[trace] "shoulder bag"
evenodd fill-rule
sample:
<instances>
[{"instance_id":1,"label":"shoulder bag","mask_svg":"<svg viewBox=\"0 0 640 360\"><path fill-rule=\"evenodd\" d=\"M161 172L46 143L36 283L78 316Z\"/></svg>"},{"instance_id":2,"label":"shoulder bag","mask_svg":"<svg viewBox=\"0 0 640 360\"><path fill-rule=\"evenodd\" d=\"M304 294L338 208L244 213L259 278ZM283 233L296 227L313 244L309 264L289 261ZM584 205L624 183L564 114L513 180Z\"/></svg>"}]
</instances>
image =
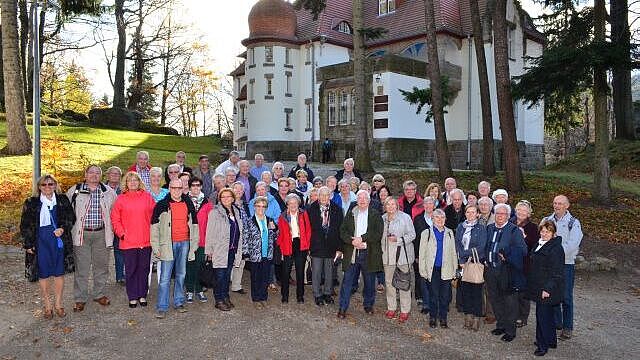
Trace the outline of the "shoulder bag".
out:
<instances>
[{"instance_id":1,"label":"shoulder bag","mask_svg":"<svg viewBox=\"0 0 640 360\"><path fill-rule=\"evenodd\" d=\"M481 284L484 282L484 278L483 274L484 270L484 265L480 263L478 253L475 247L472 250L472 256L468 258L462 276L462 281L465 282L475 284Z\"/></svg>"},{"instance_id":2,"label":"shoulder bag","mask_svg":"<svg viewBox=\"0 0 640 360\"><path fill-rule=\"evenodd\" d=\"M404 291L409 291L411 287L411 272L410 267L407 272L402 271L398 265L398 260L400 256L400 250L397 246L396 259L396 268L395 268L392 280L392 286L397 289ZM405 256L407 261L407 265L410 266L407 253L406 246L403 239L403 247L405 252Z\"/></svg>"}]
</instances>

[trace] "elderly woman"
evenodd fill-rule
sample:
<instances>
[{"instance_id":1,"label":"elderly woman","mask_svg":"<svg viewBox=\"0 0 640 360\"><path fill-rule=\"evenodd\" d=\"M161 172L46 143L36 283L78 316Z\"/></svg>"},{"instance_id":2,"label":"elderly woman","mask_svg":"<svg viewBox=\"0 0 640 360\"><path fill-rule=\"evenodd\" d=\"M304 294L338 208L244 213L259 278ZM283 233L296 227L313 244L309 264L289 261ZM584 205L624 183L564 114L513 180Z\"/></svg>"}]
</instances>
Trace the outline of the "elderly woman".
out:
<instances>
[{"instance_id":1,"label":"elderly woman","mask_svg":"<svg viewBox=\"0 0 640 360\"><path fill-rule=\"evenodd\" d=\"M344 179L348 180L353 177L356 177L362 180L362 176L359 171L354 169L355 162L353 158L349 158L343 161L343 169L337 171L335 176L338 181Z\"/></svg>"},{"instance_id":2,"label":"elderly woman","mask_svg":"<svg viewBox=\"0 0 640 360\"><path fill-rule=\"evenodd\" d=\"M282 298L282 303L288 303L289 295L289 283L288 281L292 266L295 262L296 282L296 297L298 303L304 303L304 291L305 263L310 245L311 229L308 214L300 209L300 200L298 196L294 194L289 194L286 198L287 210L282 213L278 220L278 226L279 232L277 240L282 256L281 292Z\"/></svg>"},{"instance_id":3,"label":"elderly woman","mask_svg":"<svg viewBox=\"0 0 640 360\"><path fill-rule=\"evenodd\" d=\"M324 186L324 181L322 177L318 176L315 176L312 181L313 187L318 189L323 186Z\"/></svg>"},{"instance_id":4,"label":"elderly woman","mask_svg":"<svg viewBox=\"0 0 640 360\"><path fill-rule=\"evenodd\" d=\"M421 313L425 314L429 314L429 287L426 279L420 276L418 264L421 235L423 231L431 229L433 225L433 212L436 208L436 204L437 200L430 196L428 196L423 199L423 208L425 209L414 218L413 222L416 238L414 241L414 245L416 261L414 263L414 267L416 287L415 294L417 303L422 305Z\"/></svg>"},{"instance_id":5,"label":"elderly woman","mask_svg":"<svg viewBox=\"0 0 640 360\"><path fill-rule=\"evenodd\" d=\"M351 177L353 178L348 179L351 189L356 194L359 189L360 183L361 183L360 178L356 177Z\"/></svg>"},{"instance_id":6,"label":"elderly woman","mask_svg":"<svg viewBox=\"0 0 640 360\"><path fill-rule=\"evenodd\" d=\"M162 174L163 170L159 167L152 167L150 170L150 187L151 188L147 189L153 198L156 203L161 200L165 198L169 192L168 188L162 187L161 184L163 176Z\"/></svg>"},{"instance_id":7,"label":"elderly woman","mask_svg":"<svg viewBox=\"0 0 640 360\"><path fill-rule=\"evenodd\" d=\"M171 180L178 179L181 173L181 169L180 165L176 164L171 164L167 166L167 171L168 181L165 181L165 183L162 188L168 189L169 187L169 183Z\"/></svg>"},{"instance_id":8,"label":"elderly woman","mask_svg":"<svg viewBox=\"0 0 640 360\"><path fill-rule=\"evenodd\" d=\"M351 204L357 200L355 193L352 190L348 180L344 179L339 181L338 185L339 191L339 203L336 205L339 205L343 211L343 215L345 215L351 206Z\"/></svg>"},{"instance_id":9,"label":"elderly woman","mask_svg":"<svg viewBox=\"0 0 640 360\"><path fill-rule=\"evenodd\" d=\"M379 197L378 192L381 187L386 184L385 178L380 174L375 174L372 179L372 183L371 196L372 199L375 198L380 201Z\"/></svg>"},{"instance_id":10,"label":"elderly woman","mask_svg":"<svg viewBox=\"0 0 640 360\"><path fill-rule=\"evenodd\" d=\"M473 260L473 253L477 251L478 261L484 263L486 240L486 227L482 225L478 222L478 209L476 205L467 205L465 209L466 220L459 224L455 234L459 265L464 269L466 264L469 259ZM476 284L462 281L461 285L462 289L462 301L465 318L464 328L476 331L478 331L482 314L482 294L483 284Z\"/></svg>"},{"instance_id":11,"label":"elderly woman","mask_svg":"<svg viewBox=\"0 0 640 360\"><path fill-rule=\"evenodd\" d=\"M314 187L310 189L305 205L305 209L306 208L318 200L319 190L319 188Z\"/></svg>"},{"instance_id":12,"label":"elderly woman","mask_svg":"<svg viewBox=\"0 0 640 360\"><path fill-rule=\"evenodd\" d=\"M123 192L116 200L111 211L111 218L114 234L120 239L119 246L123 254L125 265L126 288L130 308L135 308L139 304L143 307L147 306L146 298L149 288L148 278L149 274L151 255L150 229L151 219L156 203L152 196L145 190L145 186L138 174L130 171L123 177Z\"/></svg>"},{"instance_id":13,"label":"elderly woman","mask_svg":"<svg viewBox=\"0 0 640 360\"><path fill-rule=\"evenodd\" d=\"M435 207L438 208L442 208L446 207L446 203L444 201L443 202L441 189L439 184L435 183L430 183L427 187L424 194L424 197L430 196L431 197L435 200Z\"/></svg>"},{"instance_id":14,"label":"elderly woman","mask_svg":"<svg viewBox=\"0 0 640 360\"><path fill-rule=\"evenodd\" d=\"M275 188L271 186L273 180L272 175L270 171L264 171L261 175L259 179L263 182L268 185L267 188L268 192L273 196L276 196L278 192L277 187Z\"/></svg>"},{"instance_id":15,"label":"elderly woman","mask_svg":"<svg viewBox=\"0 0 640 360\"><path fill-rule=\"evenodd\" d=\"M72 228L75 221L75 215L68 198L61 193L57 181L52 175L43 175L37 180L38 189L32 196L26 200L23 206L20 224L20 233L26 253L25 265L29 265L35 262L37 266L35 279L39 279L39 287L44 307L43 312L44 319L52 319L54 311L60 317L65 317L66 313L62 304L63 299L64 279L65 271L73 267L72 250L73 246L71 236ZM51 277L53 277L54 283L55 305L52 307L49 291Z\"/></svg>"},{"instance_id":16,"label":"elderly woman","mask_svg":"<svg viewBox=\"0 0 640 360\"><path fill-rule=\"evenodd\" d=\"M222 311L229 311L235 306L230 302L229 290L229 285L231 278L231 270L235 263L241 261L242 241L242 236L243 226L240 215L240 211L233 205L235 199L235 195L231 189L223 188L218 195L218 204L211 211L208 219L205 246L205 254L211 259L216 279L216 283L214 291L215 307Z\"/></svg>"},{"instance_id":17,"label":"elderly woman","mask_svg":"<svg viewBox=\"0 0 640 360\"><path fill-rule=\"evenodd\" d=\"M308 197L309 192L313 187L312 183L308 181L308 175L306 171L302 169L296 171L296 190L303 194L303 200L305 203Z\"/></svg>"},{"instance_id":18,"label":"elderly woman","mask_svg":"<svg viewBox=\"0 0 640 360\"><path fill-rule=\"evenodd\" d=\"M448 328L447 320L448 308L452 296L451 283L455 276L458 265L454 234L452 230L445 227L445 221L446 217L444 213L440 208L433 211L433 226L428 230L422 231L419 253L419 269L421 276L427 280L429 287L430 313L429 327L436 328L438 319L441 328Z\"/></svg>"},{"instance_id":19,"label":"elderly woman","mask_svg":"<svg viewBox=\"0 0 640 360\"><path fill-rule=\"evenodd\" d=\"M498 189L493 192L492 197L493 200L495 204L504 204L509 205L509 197L508 192L504 189ZM510 222L514 222L516 214L515 213L515 208L511 208L511 212L509 218Z\"/></svg>"},{"instance_id":20,"label":"elderly woman","mask_svg":"<svg viewBox=\"0 0 640 360\"><path fill-rule=\"evenodd\" d=\"M527 248L527 254L525 254L523 261L523 267L524 275L527 276L530 264L529 259L529 255L537 246L540 235L538 231L538 226L531 221L532 209L530 202L526 200L522 200L516 204L516 218L512 222L522 231ZM527 321L530 313L530 303L526 296L525 292L519 292L519 315L515 326L520 327L527 325Z\"/></svg>"},{"instance_id":21,"label":"elderly woman","mask_svg":"<svg viewBox=\"0 0 640 360\"><path fill-rule=\"evenodd\" d=\"M533 355L540 356L545 355L549 348L557 348L557 341L554 317L554 307L562 302L564 291L564 250L562 246L562 238L556 235L556 226L554 222L544 219L539 226L540 240L530 255L530 265L528 277L528 297L536 303L536 344L537 348Z\"/></svg>"},{"instance_id":22,"label":"elderly woman","mask_svg":"<svg viewBox=\"0 0 640 360\"><path fill-rule=\"evenodd\" d=\"M203 288L198 278L198 271L205 259L205 254L204 250L206 234L206 226L208 218L208 214L212 207L212 205L202 190L203 188L203 181L199 178L193 176L189 182L190 191L188 195L194 206L198 223L198 228L200 236L198 246L195 252L195 259L187 262L186 267L185 288L186 286L186 303L193 303L194 294L200 302L204 303L208 301L207 297L204 295Z\"/></svg>"},{"instance_id":23,"label":"elderly woman","mask_svg":"<svg viewBox=\"0 0 640 360\"><path fill-rule=\"evenodd\" d=\"M284 167L283 163L279 162L274 162L273 166L272 167L272 173L273 181L270 186L274 187L277 191L279 182L278 184L279 179L283 178L287 178L286 177L284 173Z\"/></svg>"},{"instance_id":24,"label":"elderly woman","mask_svg":"<svg viewBox=\"0 0 640 360\"><path fill-rule=\"evenodd\" d=\"M227 167L224 173L225 177L225 187L229 187L236 181L239 170L237 167L233 166L228 166L230 167Z\"/></svg>"},{"instance_id":25,"label":"elderly woman","mask_svg":"<svg viewBox=\"0 0 640 360\"><path fill-rule=\"evenodd\" d=\"M113 244L114 258L115 273L116 283L123 285L125 281L124 270L124 259L119 247L119 240L117 236L114 236ZM111 188L115 191L118 196L122 193L121 184L122 170L117 166L111 166L106 170L105 174L106 180L105 184Z\"/></svg>"},{"instance_id":26,"label":"elderly woman","mask_svg":"<svg viewBox=\"0 0 640 360\"><path fill-rule=\"evenodd\" d=\"M254 204L257 197L263 197L267 198L268 206L266 210L266 214L269 218L277 220L281 213L280 207L277 201L268 191L268 185L263 182L258 182L256 185L256 197L250 201L248 207L250 216L255 216L255 208Z\"/></svg>"},{"instance_id":27,"label":"elderly woman","mask_svg":"<svg viewBox=\"0 0 640 360\"><path fill-rule=\"evenodd\" d=\"M226 179L224 174L216 173L215 173L212 178L212 184L213 188L211 192L211 194L209 198L211 202L215 205L217 204L217 196L221 189L225 188L226 186Z\"/></svg>"},{"instance_id":28,"label":"elderly woman","mask_svg":"<svg viewBox=\"0 0 640 360\"><path fill-rule=\"evenodd\" d=\"M267 303L268 294L267 290L271 279L271 264L273 257L273 248L278 232L275 222L276 220L266 215L266 210L269 205L266 197L258 195L253 201L253 214L245 223L245 228L243 234L242 250L243 256L246 260L251 263L251 297L255 307L259 309L265 307Z\"/></svg>"},{"instance_id":29,"label":"elderly woman","mask_svg":"<svg viewBox=\"0 0 640 360\"><path fill-rule=\"evenodd\" d=\"M484 196L486 197L481 197L478 201L479 216L478 220L480 224L486 226L495 222L495 216L492 211L493 207L493 202L491 198Z\"/></svg>"},{"instance_id":30,"label":"elderly woman","mask_svg":"<svg viewBox=\"0 0 640 360\"><path fill-rule=\"evenodd\" d=\"M397 320L402 323L408 320L412 301L411 290L401 290L394 287L392 281L395 269L398 268L404 272L413 272L413 265L415 258L415 253L413 244L416 234L410 216L403 212L398 210L398 203L395 198L389 196L386 200L384 205L386 212L382 217L384 224L382 240L382 259L386 283L387 311L385 315L387 319L393 319L396 317L397 305L397 293L399 293L400 307L400 312Z\"/></svg>"}]
</instances>

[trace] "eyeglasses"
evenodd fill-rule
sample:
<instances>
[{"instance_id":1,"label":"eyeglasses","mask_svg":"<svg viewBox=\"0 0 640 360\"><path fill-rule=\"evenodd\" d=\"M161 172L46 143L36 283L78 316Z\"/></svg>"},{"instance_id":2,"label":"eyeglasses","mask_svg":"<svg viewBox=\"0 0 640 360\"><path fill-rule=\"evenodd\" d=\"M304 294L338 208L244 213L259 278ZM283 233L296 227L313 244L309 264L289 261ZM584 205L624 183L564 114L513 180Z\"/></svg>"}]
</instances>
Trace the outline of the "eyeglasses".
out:
<instances>
[{"instance_id":1,"label":"eyeglasses","mask_svg":"<svg viewBox=\"0 0 640 360\"><path fill-rule=\"evenodd\" d=\"M178 171L170 171L167 173L174 174L181 173Z\"/></svg>"},{"instance_id":2,"label":"eyeglasses","mask_svg":"<svg viewBox=\"0 0 640 360\"><path fill-rule=\"evenodd\" d=\"M190 186L201 187L202 185L203 184L194 183Z\"/></svg>"},{"instance_id":3,"label":"eyeglasses","mask_svg":"<svg viewBox=\"0 0 640 360\"><path fill-rule=\"evenodd\" d=\"M374 179L373 182L382 182L382 180L378 179Z\"/></svg>"},{"instance_id":4,"label":"eyeglasses","mask_svg":"<svg viewBox=\"0 0 640 360\"><path fill-rule=\"evenodd\" d=\"M50 183L43 183L39 186L46 187L54 187L56 184L52 182Z\"/></svg>"},{"instance_id":5,"label":"eyeglasses","mask_svg":"<svg viewBox=\"0 0 640 360\"><path fill-rule=\"evenodd\" d=\"M262 205L254 205L255 208L266 208L266 206Z\"/></svg>"},{"instance_id":6,"label":"eyeglasses","mask_svg":"<svg viewBox=\"0 0 640 360\"><path fill-rule=\"evenodd\" d=\"M172 189L184 189L180 186L178 187L174 186L169 188Z\"/></svg>"}]
</instances>

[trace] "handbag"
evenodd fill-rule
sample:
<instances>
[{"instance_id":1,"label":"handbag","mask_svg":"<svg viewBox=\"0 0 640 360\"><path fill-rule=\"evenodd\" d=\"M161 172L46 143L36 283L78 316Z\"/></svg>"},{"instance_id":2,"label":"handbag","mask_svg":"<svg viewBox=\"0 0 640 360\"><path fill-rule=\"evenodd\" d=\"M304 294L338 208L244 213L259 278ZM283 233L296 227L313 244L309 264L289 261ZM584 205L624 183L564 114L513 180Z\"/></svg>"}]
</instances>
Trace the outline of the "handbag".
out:
<instances>
[{"instance_id":1,"label":"handbag","mask_svg":"<svg viewBox=\"0 0 640 360\"><path fill-rule=\"evenodd\" d=\"M478 253L475 247L472 250L472 256L467 260L462 276L462 281L465 282L475 284L480 284L484 283L484 265L480 263Z\"/></svg>"},{"instance_id":2,"label":"handbag","mask_svg":"<svg viewBox=\"0 0 640 360\"><path fill-rule=\"evenodd\" d=\"M393 274L392 283L393 287L402 291L409 291L411 287L411 279L412 277L410 267L407 272L402 271L398 265L398 260L400 256L400 251L397 247L396 258L396 266ZM407 252L406 245L403 240L403 245L408 266L409 264Z\"/></svg>"},{"instance_id":3,"label":"handbag","mask_svg":"<svg viewBox=\"0 0 640 360\"><path fill-rule=\"evenodd\" d=\"M215 274L213 266L211 260L207 260L203 262L198 270L198 278L201 285L207 288L211 289L215 288Z\"/></svg>"},{"instance_id":4,"label":"handbag","mask_svg":"<svg viewBox=\"0 0 640 360\"><path fill-rule=\"evenodd\" d=\"M36 252L32 253L25 252L25 278L30 282L34 282L38 281L38 268L37 257Z\"/></svg>"}]
</instances>

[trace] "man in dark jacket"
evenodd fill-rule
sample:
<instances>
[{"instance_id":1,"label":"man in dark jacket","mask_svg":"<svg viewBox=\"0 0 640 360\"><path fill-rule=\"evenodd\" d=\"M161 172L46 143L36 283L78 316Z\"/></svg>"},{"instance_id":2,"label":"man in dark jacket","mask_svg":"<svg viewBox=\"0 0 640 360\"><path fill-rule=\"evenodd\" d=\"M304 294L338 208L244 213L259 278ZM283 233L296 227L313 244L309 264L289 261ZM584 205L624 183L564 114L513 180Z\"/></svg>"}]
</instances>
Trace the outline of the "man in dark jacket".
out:
<instances>
[{"instance_id":1,"label":"man in dark jacket","mask_svg":"<svg viewBox=\"0 0 640 360\"><path fill-rule=\"evenodd\" d=\"M445 227L450 229L455 233L457 228L460 223L464 222L465 218L465 213L463 204L464 200L464 196L461 190L456 188L451 191L450 195L451 199L451 204L445 208L445 212L446 218Z\"/></svg>"},{"instance_id":2,"label":"man in dark jacket","mask_svg":"<svg viewBox=\"0 0 640 360\"><path fill-rule=\"evenodd\" d=\"M298 155L297 159L297 163L290 171L288 175L289 179L290 178L296 179L296 172L301 169L306 171L307 175L308 180L309 179L313 179L315 177L313 172L307 165L307 159L306 154L302 153Z\"/></svg>"},{"instance_id":3,"label":"man in dark jacket","mask_svg":"<svg viewBox=\"0 0 640 360\"><path fill-rule=\"evenodd\" d=\"M340 227L342 223L342 211L336 204L331 201L332 192L329 188L322 186L318 192L318 200L310 205L307 211L310 220L311 230L310 250L312 271L312 286L316 305L320 306L324 304L332 304L334 301L332 297L332 278L334 262L338 257L342 255L342 242L340 238Z\"/></svg>"},{"instance_id":4,"label":"man in dark jacket","mask_svg":"<svg viewBox=\"0 0 640 360\"><path fill-rule=\"evenodd\" d=\"M258 181L250 172L250 163L246 160L242 160L238 162L238 168L239 170L236 176L236 181L242 182L244 186L245 192L244 196L247 203L255 197L256 185Z\"/></svg>"},{"instance_id":5,"label":"man in dark jacket","mask_svg":"<svg viewBox=\"0 0 640 360\"><path fill-rule=\"evenodd\" d=\"M523 272L523 256L526 252L526 245L521 231L512 223L508 222L511 211L510 205L498 204L495 207L495 223L487 226L487 245L485 278L490 301L497 321L496 328L491 333L495 335L503 335L501 339L506 342L512 341L516 335L516 321L519 313L518 300L518 292L524 289L525 283Z\"/></svg>"}]
</instances>

